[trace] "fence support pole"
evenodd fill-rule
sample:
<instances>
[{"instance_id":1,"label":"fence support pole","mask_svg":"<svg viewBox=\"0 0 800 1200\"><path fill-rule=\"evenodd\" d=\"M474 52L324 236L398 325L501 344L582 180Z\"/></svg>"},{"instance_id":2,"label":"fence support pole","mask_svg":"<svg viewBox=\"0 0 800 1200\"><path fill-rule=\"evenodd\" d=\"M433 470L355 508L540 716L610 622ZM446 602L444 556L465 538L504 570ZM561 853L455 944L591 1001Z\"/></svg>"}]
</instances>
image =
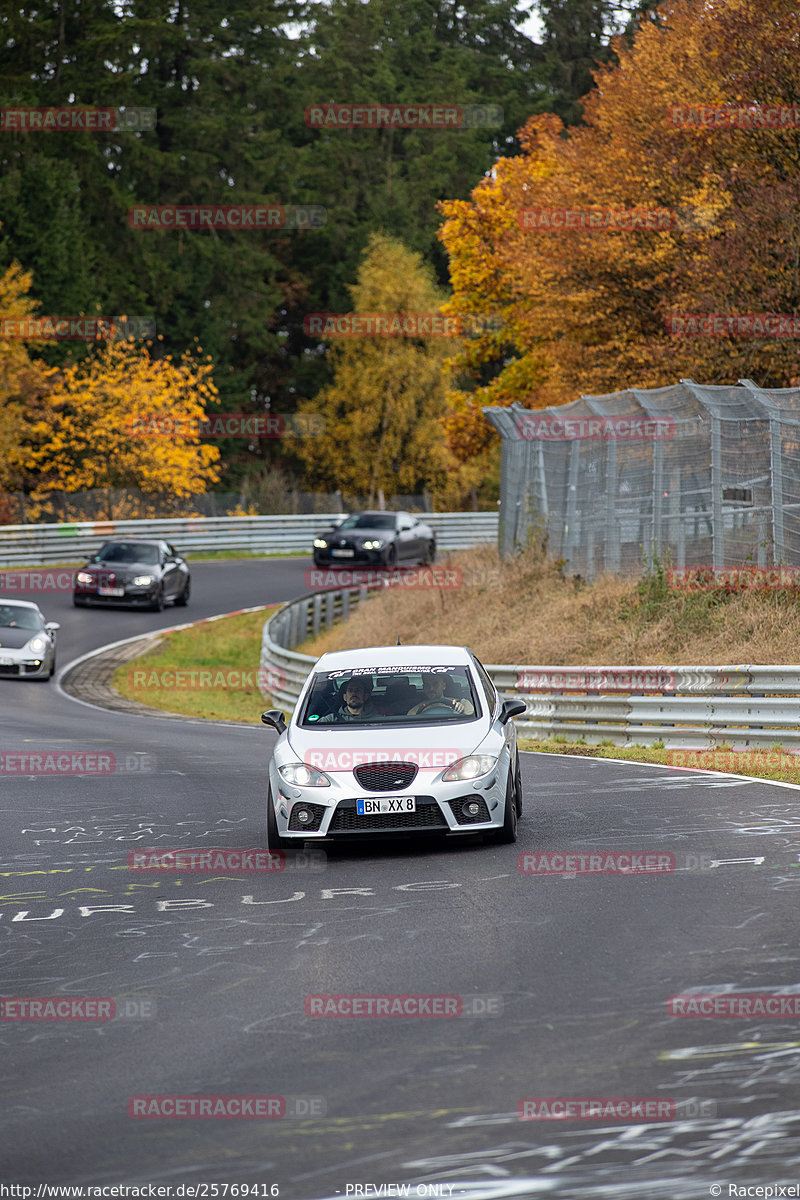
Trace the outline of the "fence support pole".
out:
<instances>
[{"instance_id":1,"label":"fence support pole","mask_svg":"<svg viewBox=\"0 0 800 1200\"><path fill-rule=\"evenodd\" d=\"M577 490L580 460L580 440L575 439L571 442L570 451L567 502L566 509L566 521L564 531L564 542L565 546L564 555L571 567L575 565L573 561L576 549L579 543L578 539L579 533L578 523Z\"/></svg>"},{"instance_id":2,"label":"fence support pole","mask_svg":"<svg viewBox=\"0 0 800 1200\"><path fill-rule=\"evenodd\" d=\"M784 530L783 489L783 478L781 448L781 428L779 418L771 412L769 421L770 425L770 473L772 520L773 548L772 558L773 564L783 563L786 559Z\"/></svg>"},{"instance_id":3,"label":"fence support pole","mask_svg":"<svg viewBox=\"0 0 800 1200\"><path fill-rule=\"evenodd\" d=\"M607 571L617 573L620 568L620 526L617 514L618 466L617 459L617 446L615 438L608 438L606 450L606 514L604 536L604 566Z\"/></svg>"},{"instance_id":4,"label":"fence support pole","mask_svg":"<svg viewBox=\"0 0 800 1200\"><path fill-rule=\"evenodd\" d=\"M711 493L712 539L712 565L715 569L724 567L725 556L722 505L722 466L721 421L716 415L711 414Z\"/></svg>"},{"instance_id":5,"label":"fence support pole","mask_svg":"<svg viewBox=\"0 0 800 1200\"><path fill-rule=\"evenodd\" d=\"M662 539L662 524L664 481L664 444L662 440L656 438L653 443L653 523L651 549L651 556L660 559Z\"/></svg>"}]
</instances>

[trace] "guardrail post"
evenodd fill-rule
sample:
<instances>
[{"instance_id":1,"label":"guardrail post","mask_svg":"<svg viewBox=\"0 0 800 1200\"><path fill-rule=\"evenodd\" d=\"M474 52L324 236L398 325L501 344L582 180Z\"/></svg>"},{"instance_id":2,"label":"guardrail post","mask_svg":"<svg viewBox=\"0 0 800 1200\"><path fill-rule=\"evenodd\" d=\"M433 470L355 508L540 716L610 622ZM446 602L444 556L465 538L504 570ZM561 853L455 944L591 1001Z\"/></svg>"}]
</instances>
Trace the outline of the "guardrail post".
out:
<instances>
[{"instance_id":1,"label":"guardrail post","mask_svg":"<svg viewBox=\"0 0 800 1200\"><path fill-rule=\"evenodd\" d=\"M331 592L326 592L324 596L325 622L326 630L330 630L334 622L334 609L335 593Z\"/></svg>"},{"instance_id":2,"label":"guardrail post","mask_svg":"<svg viewBox=\"0 0 800 1200\"><path fill-rule=\"evenodd\" d=\"M321 620L321 611L322 599L321 594L317 593L313 599L313 611L312 636L316 637L320 634Z\"/></svg>"}]
</instances>

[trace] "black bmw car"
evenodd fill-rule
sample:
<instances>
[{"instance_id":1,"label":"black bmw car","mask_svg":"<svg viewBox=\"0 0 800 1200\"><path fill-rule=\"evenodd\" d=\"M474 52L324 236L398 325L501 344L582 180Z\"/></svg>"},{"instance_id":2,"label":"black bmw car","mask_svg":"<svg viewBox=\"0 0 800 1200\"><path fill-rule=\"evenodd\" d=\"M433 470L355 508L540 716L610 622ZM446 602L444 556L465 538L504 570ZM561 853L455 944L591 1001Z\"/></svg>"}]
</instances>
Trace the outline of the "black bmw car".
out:
<instances>
[{"instance_id":1,"label":"black bmw car","mask_svg":"<svg viewBox=\"0 0 800 1200\"><path fill-rule=\"evenodd\" d=\"M340 565L345 566L352 563L364 563L389 567L415 562L427 565L434 561L436 550L435 534L431 528L417 517L405 512L365 511L348 516L338 525L317 535L313 544L313 558L316 566Z\"/></svg>"},{"instance_id":2,"label":"black bmw car","mask_svg":"<svg viewBox=\"0 0 800 1200\"><path fill-rule=\"evenodd\" d=\"M149 541L112 541L105 543L86 565L76 573L73 596L73 605L110 604L143 606L160 612L168 601L180 606L187 605L190 593L190 573L186 562L169 543L159 540Z\"/></svg>"}]
</instances>

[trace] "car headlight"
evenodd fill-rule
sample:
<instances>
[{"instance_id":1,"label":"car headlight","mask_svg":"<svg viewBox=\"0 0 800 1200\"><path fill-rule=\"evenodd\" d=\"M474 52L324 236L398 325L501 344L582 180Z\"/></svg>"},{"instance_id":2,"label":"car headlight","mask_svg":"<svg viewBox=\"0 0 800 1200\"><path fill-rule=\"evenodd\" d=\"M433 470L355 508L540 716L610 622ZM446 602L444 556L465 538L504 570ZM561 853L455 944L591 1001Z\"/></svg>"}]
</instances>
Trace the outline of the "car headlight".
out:
<instances>
[{"instance_id":1,"label":"car headlight","mask_svg":"<svg viewBox=\"0 0 800 1200\"><path fill-rule=\"evenodd\" d=\"M132 578L132 584L136 586L145 586L153 583L155 580L154 576L150 575L140 575Z\"/></svg>"},{"instance_id":2,"label":"car headlight","mask_svg":"<svg viewBox=\"0 0 800 1200\"><path fill-rule=\"evenodd\" d=\"M361 545L363 549L370 550L378 550L384 545L383 541L379 539L369 540L363 541Z\"/></svg>"},{"instance_id":3,"label":"car headlight","mask_svg":"<svg viewBox=\"0 0 800 1200\"><path fill-rule=\"evenodd\" d=\"M302 763L285 764L277 769L284 780L291 785L305 787L309 786L314 787L330 786L331 780L323 773Z\"/></svg>"},{"instance_id":4,"label":"car headlight","mask_svg":"<svg viewBox=\"0 0 800 1200\"><path fill-rule=\"evenodd\" d=\"M442 781L466 781L475 779L490 772L497 764L497 757L485 755L472 755L459 760L450 767L442 776Z\"/></svg>"},{"instance_id":5,"label":"car headlight","mask_svg":"<svg viewBox=\"0 0 800 1200\"><path fill-rule=\"evenodd\" d=\"M89 573L84 571L80 571L77 575L77 582L84 584L88 584L93 582L93 576Z\"/></svg>"},{"instance_id":6,"label":"car headlight","mask_svg":"<svg viewBox=\"0 0 800 1200\"><path fill-rule=\"evenodd\" d=\"M27 649L33 653L39 655L46 649L47 643L46 639L40 635L36 635L27 643Z\"/></svg>"},{"instance_id":7,"label":"car headlight","mask_svg":"<svg viewBox=\"0 0 800 1200\"><path fill-rule=\"evenodd\" d=\"M323 549L328 547L328 543L325 539L321 538L315 538L313 542L314 549Z\"/></svg>"}]
</instances>

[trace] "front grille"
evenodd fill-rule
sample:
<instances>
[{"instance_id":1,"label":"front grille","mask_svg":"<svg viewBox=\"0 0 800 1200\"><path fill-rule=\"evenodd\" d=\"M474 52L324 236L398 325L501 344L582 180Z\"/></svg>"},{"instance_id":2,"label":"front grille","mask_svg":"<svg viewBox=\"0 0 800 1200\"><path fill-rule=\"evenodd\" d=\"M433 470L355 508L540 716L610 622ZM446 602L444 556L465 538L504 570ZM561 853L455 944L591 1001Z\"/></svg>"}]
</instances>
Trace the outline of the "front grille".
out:
<instances>
[{"instance_id":1,"label":"front grille","mask_svg":"<svg viewBox=\"0 0 800 1200\"><path fill-rule=\"evenodd\" d=\"M390 763L367 764L356 767L353 772L360 785L367 791L387 792L405 789L412 783L417 773L417 765L413 763Z\"/></svg>"},{"instance_id":2,"label":"front grille","mask_svg":"<svg viewBox=\"0 0 800 1200\"><path fill-rule=\"evenodd\" d=\"M344 832L397 832L423 830L445 829L449 828L446 820L438 805L430 798L418 798L416 802L416 811L412 813L396 813L361 815L357 813L355 800L344 800L339 803L329 827L329 833Z\"/></svg>"},{"instance_id":3,"label":"front grille","mask_svg":"<svg viewBox=\"0 0 800 1200\"><path fill-rule=\"evenodd\" d=\"M474 794L457 798L449 801L455 818L459 825L466 825L487 822L491 819L485 800L481 796ZM473 802L478 803L480 811L474 816L464 811L466 805Z\"/></svg>"},{"instance_id":4,"label":"front grille","mask_svg":"<svg viewBox=\"0 0 800 1200\"><path fill-rule=\"evenodd\" d=\"M288 826L289 831L304 831L313 832L319 829L325 810L325 806L304 802L298 802L293 805L290 815ZM312 821L301 822L296 814L306 809L312 816Z\"/></svg>"},{"instance_id":5,"label":"front grille","mask_svg":"<svg viewBox=\"0 0 800 1200\"><path fill-rule=\"evenodd\" d=\"M0 668L0 676L19 676L21 673L21 669L19 665L2 665Z\"/></svg>"}]
</instances>

